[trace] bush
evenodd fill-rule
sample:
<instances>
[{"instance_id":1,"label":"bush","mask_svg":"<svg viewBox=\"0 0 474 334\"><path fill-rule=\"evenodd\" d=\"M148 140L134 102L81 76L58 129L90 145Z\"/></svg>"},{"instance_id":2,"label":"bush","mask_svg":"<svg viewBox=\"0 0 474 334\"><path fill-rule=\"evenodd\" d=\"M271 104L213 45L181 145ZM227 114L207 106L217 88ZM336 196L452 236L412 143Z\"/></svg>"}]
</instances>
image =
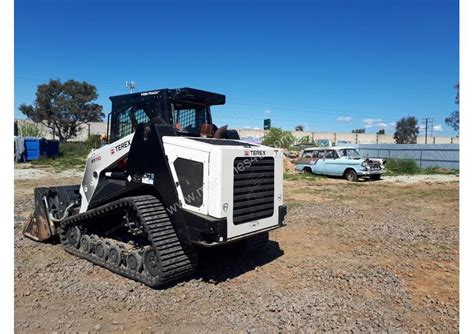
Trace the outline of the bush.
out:
<instances>
[{"instance_id":1,"label":"bush","mask_svg":"<svg viewBox=\"0 0 474 334\"><path fill-rule=\"evenodd\" d=\"M85 143L85 145L91 149L96 149L101 147L102 145L101 135L90 135L86 140L84 143Z\"/></svg>"},{"instance_id":2,"label":"bush","mask_svg":"<svg viewBox=\"0 0 474 334\"><path fill-rule=\"evenodd\" d=\"M21 136L26 137L30 137L41 138L45 137L46 133L38 124L30 122L18 122L18 134Z\"/></svg>"},{"instance_id":3,"label":"bush","mask_svg":"<svg viewBox=\"0 0 474 334\"><path fill-rule=\"evenodd\" d=\"M421 169L416 161L412 159L387 159L385 166L387 170L388 174L396 175L405 174L417 174L421 172Z\"/></svg>"},{"instance_id":4,"label":"bush","mask_svg":"<svg viewBox=\"0 0 474 334\"><path fill-rule=\"evenodd\" d=\"M100 137L96 136L92 136L85 142L68 142L60 144L60 148L59 157L54 159L50 159L42 157L38 160L32 162L33 165L42 166L48 166L53 167L59 170L64 170L73 168L80 169L84 168L85 166L87 155L90 153L91 149L96 149L101 146L101 142Z\"/></svg>"},{"instance_id":5,"label":"bush","mask_svg":"<svg viewBox=\"0 0 474 334\"><path fill-rule=\"evenodd\" d=\"M284 148L288 149L295 142L295 138L290 131L286 131L279 128L271 128L265 135L262 140L262 144L267 146L279 148Z\"/></svg>"}]
</instances>

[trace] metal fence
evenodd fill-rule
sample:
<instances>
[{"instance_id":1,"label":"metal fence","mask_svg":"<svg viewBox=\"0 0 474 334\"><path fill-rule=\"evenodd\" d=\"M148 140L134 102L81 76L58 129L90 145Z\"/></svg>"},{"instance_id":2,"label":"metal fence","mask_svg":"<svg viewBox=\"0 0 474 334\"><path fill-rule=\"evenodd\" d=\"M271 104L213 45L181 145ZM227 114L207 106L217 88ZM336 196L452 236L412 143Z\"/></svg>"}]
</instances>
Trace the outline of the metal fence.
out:
<instances>
[{"instance_id":1,"label":"metal fence","mask_svg":"<svg viewBox=\"0 0 474 334\"><path fill-rule=\"evenodd\" d=\"M423 168L432 167L436 167L454 169L459 169L459 144L377 144L361 144L355 145L363 156L367 154L371 157L384 158L397 158L412 159L418 162L419 166Z\"/></svg>"}]
</instances>

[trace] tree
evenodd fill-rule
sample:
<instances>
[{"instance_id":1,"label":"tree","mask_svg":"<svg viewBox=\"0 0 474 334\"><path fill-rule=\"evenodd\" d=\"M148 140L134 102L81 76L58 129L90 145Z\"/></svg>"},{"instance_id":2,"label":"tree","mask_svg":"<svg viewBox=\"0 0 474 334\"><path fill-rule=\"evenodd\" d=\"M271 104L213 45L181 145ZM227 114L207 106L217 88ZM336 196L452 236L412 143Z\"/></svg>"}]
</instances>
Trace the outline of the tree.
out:
<instances>
[{"instance_id":1,"label":"tree","mask_svg":"<svg viewBox=\"0 0 474 334\"><path fill-rule=\"evenodd\" d=\"M298 125L295 127L295 131L304 131L304 126L302 125Z\"/></svg>"},{"instance_id":2,"label":"tree","mask_svg":"<svg viewBox=\"0 0 474 334\"><path fill-rule=\"evenodd\" d=\"M459 110L455 110L445 119L445 123L449 126L453 127L454 130L458 132L459 132ZM455 100L455 105L456 103L459 107L459 83L454 86L457 91L456 97Z\"/></svg>"},{"instance_id":3,"label":"tree","mask_svg":"<svg viewBox=\"0 0 474 334\"><path fill-rule=\"evenodd\" d=\"M284 148L288 149L295 142L295 138L290 131L286 131L279 128L271 128L265 135L262 140L262 144L268 146L280 148Z\"/></svg>"},{"instance_id":4,"label":"tree","mask_svg":"<svg viewBox=\"0 0 474 334\"><path fill-rule=\"evenodd\" d=\"M396 130L394 134L394 138L397 144L416 144L419 130L416 118L412 116L408 116L403 118L396 123Z\"/></svg>"},{"instance_id":5,"label":"tree","mask_svg":"<svg viewBox=\"0 0 474 334\"><path fill-rule=\"evenodd\" d=\"M38 85L34 105L30 105L22 104L18 109L28 117L35 122L44 124L48 128L52 130L62 142L66 141L76 135L82 125L89 122L100 121L104 115L102 112L102 106L91 102L97 99L98 96L96 87L86 82L81 82L70 80L63 83L59 80L50 80L49 83Z\"/></svg>"},{"instance_id":6,"label":"tree","mask_svg":"<svg viewBox=\"0 0 474 334\"><path fill-rule=\"evenodd\" d=\"M376 134L379 135L384 135L385 133L385 129L380 129L379 132L378 130Z\"/></svg>"},{"instance_id":7,"label":"tree","mask_svg":"<svg viewBox=\"0 0 474 334\"><path fill-rule=\"evenodd\" d=\"M365 129L361 128L357 129L353 129L352 132L353 133L363 134L365 133Z\"/></svg>"}]
</instances>

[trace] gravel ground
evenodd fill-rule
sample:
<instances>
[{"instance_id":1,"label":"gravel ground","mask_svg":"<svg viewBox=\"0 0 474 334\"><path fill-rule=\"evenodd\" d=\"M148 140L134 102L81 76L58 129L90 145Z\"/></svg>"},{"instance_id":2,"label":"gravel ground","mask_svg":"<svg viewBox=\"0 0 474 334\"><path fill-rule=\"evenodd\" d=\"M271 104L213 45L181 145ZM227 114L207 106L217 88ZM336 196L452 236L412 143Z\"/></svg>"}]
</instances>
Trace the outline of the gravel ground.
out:
<instances>
[{"instance_id":1,"label":"gravel ground","mask_svg":"<svg viewBox=\"0 0 474 334\"><path fill-rule=\"evenodd\" d=\"M459 175L441 174L434 174L432 175L410 175L388 176L383 176L381 182L394 182L406 183L429 182L459 182Z\"/></svg>"},{"instance_id":2,"label":"gravel ground","mask_svg":"<svg viewBox=\"0 0 474 334\"><path fill-rule=\"evenodd\" d=\"M318 178L314 181L285 181L285 195L289 210L286 227L271 233L271 241L262 252L249 257L237 256L227 251L201 251L198 272L190 279L164 290L154 290L67 254L60 245L36 243L21 236L21 229L33 207L33 190L35 186L80 183L80 173L65 175L48 172L34 179L16 173L15 188L15 328L17 332L85 331L94 332L197 332L294 332L299 329L305 332L327 331L340 332L458 332L458 182L424 179L414 183L383 181L351 183L343 180Z\"/></svg>"}]
</instances>

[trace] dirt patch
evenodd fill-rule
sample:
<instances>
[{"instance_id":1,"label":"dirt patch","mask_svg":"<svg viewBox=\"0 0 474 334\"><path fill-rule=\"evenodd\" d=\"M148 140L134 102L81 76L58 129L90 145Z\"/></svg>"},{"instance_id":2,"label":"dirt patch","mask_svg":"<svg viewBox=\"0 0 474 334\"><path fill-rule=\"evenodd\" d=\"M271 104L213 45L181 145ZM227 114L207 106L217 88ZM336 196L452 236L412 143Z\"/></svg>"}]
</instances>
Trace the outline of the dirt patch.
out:
<instances>
[{"instance_id":1,"label":"dirt patch","mask_svg":"<svg viewBox=\"0 0 474 334\"><path fill-rule=\"evenodd\" d=\"M69 255L59 245L37 243L21 236L21 229L27 213L33 209L33 190L35 186L61 184L79 184L81 175L64 176L52 173L36 178L17 177L15 184L15 328L19 332L67 331L172 332L294 332L298 329L308 332L334 331L379 332L453 332L458 331L458 223L459 219L458 182L419 181L415 182L366 182L350 183L344 180L327 178L299 181L285 181L285 200L289 207L286 227L271 233L271 240L261 253L244 256L225 251L213 252L201 251L198 271L190 279L164 290L154 290Z\"/></svg>"}]
</instances>

